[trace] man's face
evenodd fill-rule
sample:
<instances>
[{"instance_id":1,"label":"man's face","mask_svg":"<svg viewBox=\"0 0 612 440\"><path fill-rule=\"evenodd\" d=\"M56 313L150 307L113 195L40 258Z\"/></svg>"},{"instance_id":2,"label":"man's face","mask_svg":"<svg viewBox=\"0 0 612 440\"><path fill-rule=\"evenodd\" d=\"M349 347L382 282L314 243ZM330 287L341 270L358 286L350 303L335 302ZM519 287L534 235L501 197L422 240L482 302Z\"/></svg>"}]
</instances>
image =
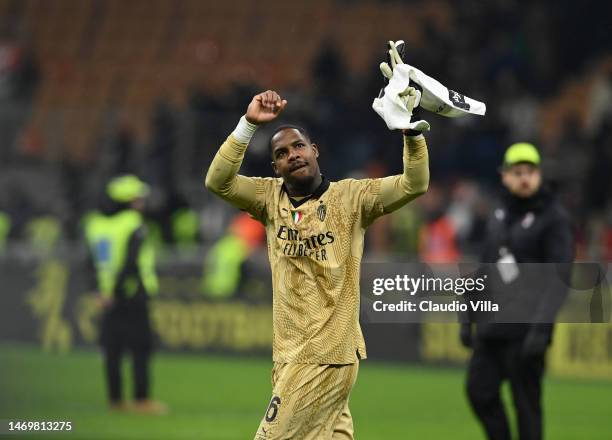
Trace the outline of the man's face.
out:
<instances>
[{"instance_id":1,"label":"man's face","mask_svg":"<svg viewBox=\"0 0 612 440\"><path fill-rule=\"evenodd\" d=\"M518 197L525 198L530 197L536 193L540 187L541 183L541 173L539 167L526 163L521 163L519 164L513 165L502 171L502 182L507 189L514 195Z\"/></svg>"},{"instance_id":2,"label":"man's face","mask_svg":"<svg viewBox=\"0 0 612 440\"><path fill-rule=\"evenodd\" d=\"M272 149L272 166L276 174L282 177L284 181L296 186L302 186L307 184L313 180L320 172L317 160L318 156L318 150L315 144L313 144L301 133L295 129L284 129L274 135L271 141Z\"/></svg>"},{"instance_id":3,"label":"man's face","mask_svg":"<svg viewBox=\"0 0 612 440\"><path fill-rule=\"evenodd\" d=\"M131 209L138 210L136 211L142 212L145 210L146 204L145 199L141 197L139 197L132 201L130 204Z\"/></svg>"}]
</instances>

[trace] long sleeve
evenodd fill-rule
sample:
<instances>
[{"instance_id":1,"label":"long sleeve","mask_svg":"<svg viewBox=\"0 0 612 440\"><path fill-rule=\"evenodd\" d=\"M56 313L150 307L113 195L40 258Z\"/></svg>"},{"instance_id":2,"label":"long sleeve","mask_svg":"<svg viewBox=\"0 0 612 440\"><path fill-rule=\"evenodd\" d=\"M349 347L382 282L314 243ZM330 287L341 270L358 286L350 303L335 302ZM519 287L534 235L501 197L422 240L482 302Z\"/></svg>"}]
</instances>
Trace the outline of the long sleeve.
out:
<instances>
[{"instance_id":1,"label":"long sleeve","mask_svg":"<svg viewBox=\"0 0 612 440\"><path fill-rule=\"evenodd\" d=\"M550 323L554 322L557 314L567 297L571 283L572 268L575 254L573 233L570 218L565 212L559 213L557 212L551 224L547 229L543 238L544 256L543 264L538 265L537 269L543 279L548 280L541 286L542 296L534 321L536 323Z\"/></svg>"},{"instance_id":2,"label":"long sleeve","mask_svg":"<svg viewBox=\"0 0 612 440\"><path fill-rule=\"evenodd\" d=\"M427 191L429 183L429 168L427 144L423 135L414 137L404 136L403 163L403 174L398 176L393 176L382 179L380 194L380 198L386 214L399 208Z\"/></svg>"},{"instance_id":3,"label":"long sleeve","mask_svg":"<svg viewBox=\"0 0 612 440\"><path fill-rule=\"evenodd\" d=\"M210 166L206 176L205 183L206 188L239 209L247 211L252 214L257 218L261 218L263 200L261 200L263 195L263 179L243 176L238 174L247 147L247 143L240 143L232 133L221 146Z\"/></svg>"},{"instance_id":4,"label":"long sleeve","mask_svg":"<svg viewBox=\"0 0 612 440\"><path fill-rule=\"evenodd\" d=\"M570 263L574 261L575 254L573 233L570 219L564 214L557 216L556 221L553 222L547 232L544 241L544 262L549 263Z\"/></svg>"},{"instance_id":5,"label":"long sleeve","mask_svg":"<svg viewBox=\"0 0 612 440\"><path fill-rule=\"evenodd\" d=\"M403 161L403 174L370 180L367 186L363 201L363 215L366 226L378 217L396 210L426 192L429 184L429 166L427 145L423 134L415 137L404 136Z\"/></svg>"}]
</instances>

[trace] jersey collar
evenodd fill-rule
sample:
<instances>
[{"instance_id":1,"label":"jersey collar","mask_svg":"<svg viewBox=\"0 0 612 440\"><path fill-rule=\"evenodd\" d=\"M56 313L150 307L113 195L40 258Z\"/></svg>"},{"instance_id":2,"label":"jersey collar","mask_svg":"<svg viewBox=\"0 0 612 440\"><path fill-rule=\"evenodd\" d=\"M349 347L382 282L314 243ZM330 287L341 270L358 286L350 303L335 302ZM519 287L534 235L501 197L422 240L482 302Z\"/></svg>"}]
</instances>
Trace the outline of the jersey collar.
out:
<instances>
[{"instance_id":1,"label":"jersey collar","mask_svg":"<svg viewBox=\"0 0 612 440\"><path fill-rule=\"evenodd\" d=\"M282 189L287 195L289 200L294 208L296 208L300 206L309 200L313 199L317 199L321 197L324 192L329 188L330 182L326 179L324 175L321 175L322 179L321 183L313 193L299 200L295 200L288 195L287 189L284 183L282 185Z\"/></svg>"}]
</instances>

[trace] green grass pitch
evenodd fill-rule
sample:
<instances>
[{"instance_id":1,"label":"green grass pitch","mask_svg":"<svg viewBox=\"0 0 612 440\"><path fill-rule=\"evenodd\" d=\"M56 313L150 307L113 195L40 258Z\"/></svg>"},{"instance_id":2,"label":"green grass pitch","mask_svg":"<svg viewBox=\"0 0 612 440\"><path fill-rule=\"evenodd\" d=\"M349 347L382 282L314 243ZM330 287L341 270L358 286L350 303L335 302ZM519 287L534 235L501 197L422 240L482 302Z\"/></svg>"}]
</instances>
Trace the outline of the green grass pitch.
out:
<instances>
[{"instance_id":1,"label":"green grass pitch","mask_svg":"<svg viewBox=\"0 0 612 440\"><path fill-rule=\"evenodd\" d=\"M69 434L39 434L36 438L109 439L251 439L270 398L270 359L260 358L158 353L153 363L154 396L170 405L170 414L163 416L109 413L105 404L100 355L94 351L76 351L66 355L49 355L32 346L1 344L0 349L0 420L71 420L75 429ZM466 403L463 390L464 371L460 370L382 363L367 360L362 362L357 383L351 396L351 407L358 439L477 439L484 438ZM610 412L612 401L612 383L553 379L546 379L544 392L546 439L612 439Z\"/></svg>"}]
</instances>

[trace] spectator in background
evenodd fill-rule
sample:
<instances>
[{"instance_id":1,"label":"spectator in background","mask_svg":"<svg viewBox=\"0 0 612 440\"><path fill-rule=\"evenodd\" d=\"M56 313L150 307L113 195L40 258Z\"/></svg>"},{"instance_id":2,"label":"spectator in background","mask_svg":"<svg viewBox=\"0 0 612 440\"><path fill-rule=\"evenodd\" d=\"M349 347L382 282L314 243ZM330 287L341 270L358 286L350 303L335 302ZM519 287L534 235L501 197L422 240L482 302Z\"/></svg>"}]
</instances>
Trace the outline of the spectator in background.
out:
<instances>
[{"instance_id":1,"label":"spectator in background","mask_svg":"<svg viewBox=\"0 0 612 440\"><path fill-rule=\"evenodd\" d=\"M28 48L22 46L10 38L0 39L0 98L29 99L37 86L39 78L38 66L33 52Z\"/></svg>"},{"instance_id":2,"label":"spectator in background","mask_svg":"<svg viewBox=\"0 0 612 440\"><path fill-rule=\"evenodd\" d=\"M435 184L430 186L427 195L420 200L421 205L424 209L425 213L425 220L419 232L419 254L422 261L428 263L453 263L458 261L460 257L460 253L457 245L457 237L456 228L446 211L447 203L446 196L441 188Z\"/></svg>"},{"instance_id":3,"label":"spectator in background","mask_svg":"<svg viewBox=\"0 0 612 440\"><path fill-rule=\"evenodd\" d=\"M110 155L110 175L118 175L136 172L138 168L138 159L136 156L137 143L133 128L124 118L118 127L117 131L111 144Z\"/></svg>"},{"instance_id":4,"label":"spectator in background","mask_svg":"<svg viewBox=\"0 0 612 440\"><path fill-rule=\"evenodd\" d=\"M243 264L252 252L265 241L265 230L261 223L252 218L246 213L239 213L232 221L225 235L220 238L212 247L206 258L204 266L204 276L202 282L202 291L207 297L217 299L226 299L236 294L241 281Z\"/></svg>"}]
</instances>

